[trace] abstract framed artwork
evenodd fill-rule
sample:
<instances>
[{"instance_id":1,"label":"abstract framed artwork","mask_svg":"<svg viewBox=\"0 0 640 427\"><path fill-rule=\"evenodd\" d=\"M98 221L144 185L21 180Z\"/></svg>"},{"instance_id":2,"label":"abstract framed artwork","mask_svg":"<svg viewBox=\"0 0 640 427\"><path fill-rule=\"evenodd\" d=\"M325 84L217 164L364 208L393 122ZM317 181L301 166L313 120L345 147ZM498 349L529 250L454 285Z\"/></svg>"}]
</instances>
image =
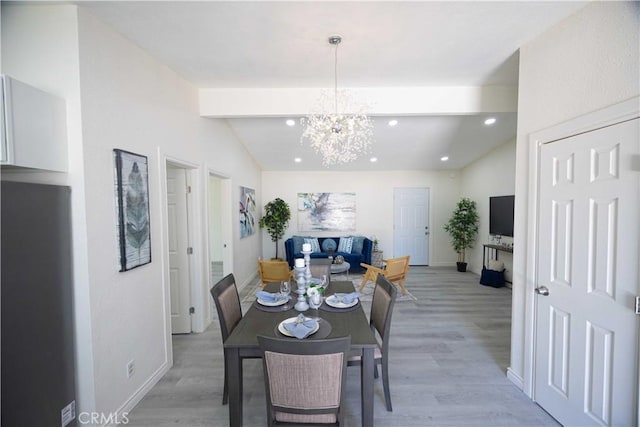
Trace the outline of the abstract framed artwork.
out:
<instances>
[{"instance_id":1,"label":"abstract framed artwork","mask_svg":"<svg viewBox=\"0 0 640 427\"><path fill-rule=\"evenodd\" d=\"M255 234L256 218L256 202L255 189L240 186L239 214L240 230L240 239Z\"/></svg>"},{"instance_id":2,"label":"abstract framed artwork","mask_svg":"<svg viewBox=\"0 0 640 427\"><path fill-rule=\"evenodd\" d=\"M113 149L115 173L115 192L116 204L119 271L124 272L151 262L150 227L148 177L148 168L147 157L122 150Z\"/></svg>"},{"instance_id":3,"label":"abstract framed artwork","mask_svg":"<svg viewBox=\"0 0 640 427\"><path fill-rule=\"evenodd\" d=\"M298 231L355 231L356 227L356 197L355 193L298 193L297 207L298 217Z\"/></svg>"}]
</instances>

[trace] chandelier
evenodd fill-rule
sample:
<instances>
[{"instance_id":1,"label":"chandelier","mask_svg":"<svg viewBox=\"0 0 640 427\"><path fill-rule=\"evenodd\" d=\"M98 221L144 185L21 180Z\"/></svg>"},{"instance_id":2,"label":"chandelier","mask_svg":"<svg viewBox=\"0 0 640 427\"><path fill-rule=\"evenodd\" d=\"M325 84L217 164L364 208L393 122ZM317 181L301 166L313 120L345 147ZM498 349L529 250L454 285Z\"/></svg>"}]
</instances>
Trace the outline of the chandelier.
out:
<instances>
[{"instance_id":1,"label":"chandelier","mask_svg":"<svg viewBox=\"0 0 640 427\"><path fill-rule=\"evenodd\" d=\"M338 46L343 39L339 36L331 36L328 40L335 48L334 85L333 91L325 90L311 109L310 116L300 119L304 129L301 139L301 143L308 142L315 152L322 156L322 162L324 166L349 163L353 161L370 150L372 133L372 121L365 113L367 106L356 102L348 90L338 90L338 78L337 69L338 57L337 52Z\"/></svg>"}]
</instances>

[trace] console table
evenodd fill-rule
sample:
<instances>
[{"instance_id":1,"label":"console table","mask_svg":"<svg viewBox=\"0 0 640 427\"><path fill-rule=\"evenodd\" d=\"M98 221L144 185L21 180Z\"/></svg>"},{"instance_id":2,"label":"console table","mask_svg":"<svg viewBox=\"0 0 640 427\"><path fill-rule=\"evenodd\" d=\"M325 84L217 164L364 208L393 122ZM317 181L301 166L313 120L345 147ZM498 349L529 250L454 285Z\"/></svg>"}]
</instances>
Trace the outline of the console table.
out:
<instances>
[{"instance_id":1,"label":"console table","mask_svg":"<svg viewBox=\"0 0 640 427\"><path fill-rule=\"evenodd\" d=\"M513 248L511 247L499 245L491 244L483 244L483 267L487 267L488 261L491 260L498 260L498 253L502 251L506 253L513 253ZM508 283L513 283L506 280L504 281Z\"/></svg>"}]
</instances>

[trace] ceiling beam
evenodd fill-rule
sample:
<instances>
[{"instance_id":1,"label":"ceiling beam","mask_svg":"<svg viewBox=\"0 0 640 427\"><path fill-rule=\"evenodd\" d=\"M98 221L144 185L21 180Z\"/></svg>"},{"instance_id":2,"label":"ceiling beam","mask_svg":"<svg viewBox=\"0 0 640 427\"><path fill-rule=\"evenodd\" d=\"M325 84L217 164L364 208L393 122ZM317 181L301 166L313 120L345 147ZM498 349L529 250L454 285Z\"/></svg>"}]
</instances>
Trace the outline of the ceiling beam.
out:
<instances>
[{"instance_id":1,"label":"ceiling beam","mask_svg":"<svg viewBox=\"0 0 640 427\"><path fill-rule=\"evenodd\" d=\"M350 88L356 98L370 106L369 114L374 116L446 115L470 115L482 113L517 112L517 86L482 86L480 87L409 87L387 88ZM199 90L200 115L204 117L279 117L308 115L323 89L319 88L205 88Z\"/></svg>"}]
</instances>

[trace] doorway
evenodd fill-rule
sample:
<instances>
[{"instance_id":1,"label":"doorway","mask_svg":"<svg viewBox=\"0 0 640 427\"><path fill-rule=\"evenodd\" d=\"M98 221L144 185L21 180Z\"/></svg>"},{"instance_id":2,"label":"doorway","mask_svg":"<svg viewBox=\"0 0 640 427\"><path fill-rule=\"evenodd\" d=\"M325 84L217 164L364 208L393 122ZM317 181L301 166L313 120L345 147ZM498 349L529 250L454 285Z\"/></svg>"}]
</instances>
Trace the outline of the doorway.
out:
<instances>
[{"instance_id":1,"label":"doorway","mask_svg":"<svg viewBox=\"0 0 640 427\"><path fill-rule=\"evenodd\" d=\"M396 188L394 191L394 248L393 257L409 255L411 265L429 266L429 188Z\"/></svg>"},{"instance_id":2,"label":"doorway","mask_svg":"<svg viewBox=\"0 0 640 427\"><path fill-rule=\"evenodd\" d=\"M173 163L167 163L166 170L168 241L169 277L171 317L171 334L177 334L192 333L192 317L193 309L191 291L192 284L191 263L190 256L193 252L190 240L190 223L189 219L191 186L189 170Z\"/></svg>"},{"instance_id":3,"label":"doorway","mask_svg":"<svg viewBox=\"0 0 640 427\"><path fill-rule=\"evenodd\" d=\"M221 279L233 271L233 249L232 245L233 217L233 208L231 186L231 178L210 170L208 174L207 204L208 244L208 286L207 293L209 312L208 318L209 322L216 317L216 309L213 301L208 291Z\"/></svg>"}]
</instances>

